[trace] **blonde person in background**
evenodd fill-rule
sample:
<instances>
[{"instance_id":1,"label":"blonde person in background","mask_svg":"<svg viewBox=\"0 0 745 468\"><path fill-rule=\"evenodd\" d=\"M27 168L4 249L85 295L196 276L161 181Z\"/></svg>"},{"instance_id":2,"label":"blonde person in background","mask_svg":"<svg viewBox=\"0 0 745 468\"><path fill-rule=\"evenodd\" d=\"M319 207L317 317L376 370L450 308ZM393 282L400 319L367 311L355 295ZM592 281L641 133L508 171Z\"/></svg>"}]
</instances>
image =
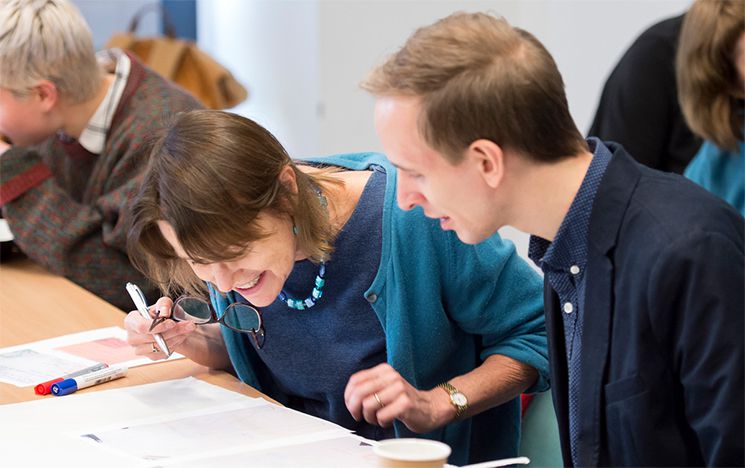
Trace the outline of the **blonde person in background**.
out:
<instances>
[{"instance_id":1,"label":"blonde person in background","mask_svg":"<svg viewBox=\"0 0 745 468\"><path fill-rule=\"evenodd\" d=\"M745 2L738 0L697 0L691 7L683 22L676 65L677 80L679 84L679 98L684 115L690 128L705 140L699 151L686 169L684 175L734 206L745 216L745 142L743 136L745 121Z\"/></svg>"},{"instance_id":2,"label":"blonde person in background","mask_svg":"<svg viewBox=\"0 0 745 468\"><path fill-rule=\"evenodd\" d=\"M249 119L225 112L204 110L181 113L154 146L152 163L135 203L130 238L134 261L170 296L160 299L152 311L167 319L153 322L132 311L125 320L129 342L138 353L155 359L164 357L154 344L152 333L160 332L170 348L202 364L234 372L243 381L292 408L334 422L371 439L413 436L441 440L452 446L451 463L461 464L517 455L520 423L519 393L547 389L547 362L540 279L516 253L513 245L494 235L477 246L466 246L419 212L405 212L395 208L396 171L380 153L359 153L293 161L278 141L265 129ZM191 298L173 296L185 291Z\"/></svg>"},{"instance_id":3,"label":"blonde person in background","mask_svg":"<svg viewBox=\"0 0 745 468\"><path fill-rule=\"evenodd\" d=\"M428 216L439 218L442 228L455 231L462 241L475 245L508 224L532 235L528 254L544 271L544 293L551 371L551 385L565 466L744 466L744 432L744 274L743 218L734 208L680 176L653 170L636 162L620 145L595 138L584 139L571 118L561 75L551 55L533 35L488 14L455 14L416 31L400 50L373 72L363 86L376 96L375 123L387 156L399 171L398 200L404 210L420 206Z\"/></svg>"},{"instance_id":4,"label":"blonde person in background","mask_svg":"<svg viewBox=\"0 0 745 468\"><path fill-rule=\"evenodd\" d=\"M126 281L145 282L127 259L125 227L129 202L141 182L147 154L143 151L146 137L167 115L201 106L191 96L142 65L134 56L117 49L94 52L90 30L77 8L65 0L0 0L0 130L12 143L0 142L0 206L18 245L25 254L54 273L63 275L120 308L128 308L132 305L124 289Z\"/></svg>"}]
</instances>

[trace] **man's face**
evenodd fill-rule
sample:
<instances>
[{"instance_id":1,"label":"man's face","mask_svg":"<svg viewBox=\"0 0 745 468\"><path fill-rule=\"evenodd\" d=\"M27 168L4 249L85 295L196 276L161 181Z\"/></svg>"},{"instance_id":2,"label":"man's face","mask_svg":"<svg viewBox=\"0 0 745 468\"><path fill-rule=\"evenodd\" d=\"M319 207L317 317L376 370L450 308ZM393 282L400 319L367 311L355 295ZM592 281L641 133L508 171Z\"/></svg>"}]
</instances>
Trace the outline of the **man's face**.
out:
<instances>
[{"instance_id":1,"label":"man's face","mask_svg":"<svg viewBox=\"0 0 745 468\"><path fill-rule=\"evenodd\" d=\"M50 124L48 115L39 97L33 92L26 96L18 96L6 88L0 87L0 134L7 136L15 145L26 146L37 144L54 134L56 128Z\"/></svg>"},{"instance_id":2,"label":"man's face","mask_svg":"<svg viewBox=\"0 0 745 468\"><path fill-rule=\"evenodd\" d=\"M421 205L426 217L439 218L441 229L454 230L462 242L473 244L478 243L495 233L498 228L492 197L493 191L484 180L478 159L470 156L470 152L464 152L464 159L455 165L450 162L440 153L431 148L420 135L417 124L421 107L418 98L398 96L378 97L375 108L375 125L387 157L398 170L397 202L402 210L409 210Z\"/></svg>"}]
</instances>

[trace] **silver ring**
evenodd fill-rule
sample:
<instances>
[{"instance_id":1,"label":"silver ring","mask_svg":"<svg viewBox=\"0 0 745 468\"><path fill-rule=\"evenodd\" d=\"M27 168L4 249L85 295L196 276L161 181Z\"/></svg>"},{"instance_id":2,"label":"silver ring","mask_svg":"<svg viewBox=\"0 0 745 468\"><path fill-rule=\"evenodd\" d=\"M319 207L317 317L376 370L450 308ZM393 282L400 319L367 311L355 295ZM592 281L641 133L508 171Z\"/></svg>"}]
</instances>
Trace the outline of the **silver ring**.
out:
<instances>
[{"instance_id":1,"label":"silver ring","mask_svg":"<svg viewBox=\"0 0 745 468\"><path fill-rule=\"evenodd\" d=\"M374 394L375 401L376 400L380 407L380 408L384 408L385 406L385 405L380 399L376 391Z\"/></svg>"},{"instance_id":2,"label":"silver ring","mask_svg":"<svg viewBox=\"0 0 745 468\"><path fill-rule=\"evenodd\" d=\"M156 347L155 342L151 342L151 351L152 353L156 353L159 352L158 348Z\"/></svg>"}]
</instances>

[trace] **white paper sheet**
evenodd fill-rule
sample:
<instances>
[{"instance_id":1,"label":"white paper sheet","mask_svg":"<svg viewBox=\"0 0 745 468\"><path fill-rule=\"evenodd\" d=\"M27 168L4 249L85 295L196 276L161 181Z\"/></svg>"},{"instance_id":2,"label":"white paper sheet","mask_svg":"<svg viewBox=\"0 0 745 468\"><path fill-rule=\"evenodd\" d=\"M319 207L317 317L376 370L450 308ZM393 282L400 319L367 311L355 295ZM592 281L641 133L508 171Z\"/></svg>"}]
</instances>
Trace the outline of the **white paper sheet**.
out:
<instances>
[{"instance_id":1,"label":"white paper sheet","mask_svg":"<svg viewBox=\"0 0 745 468\"><path fill-rule=\"evenodd\" d=\"M95 365L97 362L63 353L56 352L52 350L39 350L26 348L0 353L0 381L21 387L30 386Z\"/></svg>"},{"instance_id":2,"label":"white paper sheet","mask_svg":"<svg viewBox=\"0 0 745 468\"><path fill-rule=\"evenodd\" d=\"M87 429L76 435L102 447L144 461L153 461L162 464L170 461L191 459L243 450L254 450L259 448L285 446L303 442L319 440L346 435L349 431L330 422L260 400L255 399L231 405L192 412L146 422L121 424L113 428Z\"/></svg>"},{"instance_id":3,"label":"white paper sheet","mask_svg":"<svg viewBox=\"0 0 745 468\"><path fill-rule=\"evenodd\" d=\"M53 379L97 363L91 356L111 356L116 362L108 363L132 367L149 364L156 362L144 357L129 356L125 359L116 359L116 355L132 354L129 349L123 349L123 343L126 339L126 331L119 327L109 327L82 332L0 349L0 381L21 387L32 386L45 381ZM184 358L181 354L175 353L169 359ZM112 347L109 353L106 349L107 342ZM101 362L109 362L102 358Z\"/></svg>"},{"instance_id":4,"label":"white paper sheet","mask_svg":"<svg viewBox=\"0 0 745 468\"><path fill-rule=\"evenodd\" d=\"M177 468L202 468L206 466L225 468L243 468L249 466L253 468L294 468L298 467L309 468L375 468L379 466L376 457L372 451L372 446L375 442L366 441L360 437L351 434L343 437L323 440L288 446L252 451L244 451L227 455L209 457L174 463L167 463L162 466Z\"/></svg>"},{"instance_id":5,"label":"white paper sheet","mask_svg":"<svg viewBox=\"0 0 745 468\"><path fill-rule=\"evenodd\" d=\"M11 231L8 224L7 220L3 218L0 218L0 242L5 242L14 240L14 236Z\"/></svg>"},{"instance_id":6,"label":"white paper sheet","mask_svg":"<svg viewBox=\"0 0 745 468\"><path fill-rule=\"evenodd\" d=\"M197 466L214 466L209 460L222 458L239 460L242 452L262 450L260 456L269 459L273 449L281 446L280 453L287 451L290 460L294 453L309 458L322 459L293 447L298 444L311 446L323 440L344 438L350 431L329 422L268 403L262 399L251 398L193 378L150 384L0 406L0 450L3 466L60 466L60 462L73 460L76 468L91 466L114 468L129 466L162 466L166 463L183 463L194 461ZM354 444L338 447L339 457L354 458ZM103 442L96 442L83 434L93 434ZM331 450L325 443L318 448Z\"/></svg>"}]
</instances>

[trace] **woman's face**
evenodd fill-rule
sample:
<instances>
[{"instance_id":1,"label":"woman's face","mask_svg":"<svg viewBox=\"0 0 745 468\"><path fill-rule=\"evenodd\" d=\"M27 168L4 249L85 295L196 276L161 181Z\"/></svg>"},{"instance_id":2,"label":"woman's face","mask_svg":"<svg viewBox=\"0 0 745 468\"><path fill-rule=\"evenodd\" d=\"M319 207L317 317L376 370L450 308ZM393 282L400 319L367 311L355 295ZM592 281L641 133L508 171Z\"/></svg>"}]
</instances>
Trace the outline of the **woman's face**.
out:
<instances>
[{"instance_id":1,"label":"woman's face","mask_svg":"<svg viewBox=\"0 0 745 468\"><path fill-rule=\"evenodd\" d=\"M256 306L261 307L269 305L277 298L293 268L295 261L301 258L297 252L296 239L292 232L292 224L290 220L267 214L259 214L255 221L263 232L270 233L265 238L252 243L244 255L233 260L210 263L198 263L191 260L182 248L171 225L164 221L158 221L158 225L163 236L173 248L179 257L188 262L194 272L200 279L211 283L221 292L235 291Z\"/></svg>"}]
</instances>

